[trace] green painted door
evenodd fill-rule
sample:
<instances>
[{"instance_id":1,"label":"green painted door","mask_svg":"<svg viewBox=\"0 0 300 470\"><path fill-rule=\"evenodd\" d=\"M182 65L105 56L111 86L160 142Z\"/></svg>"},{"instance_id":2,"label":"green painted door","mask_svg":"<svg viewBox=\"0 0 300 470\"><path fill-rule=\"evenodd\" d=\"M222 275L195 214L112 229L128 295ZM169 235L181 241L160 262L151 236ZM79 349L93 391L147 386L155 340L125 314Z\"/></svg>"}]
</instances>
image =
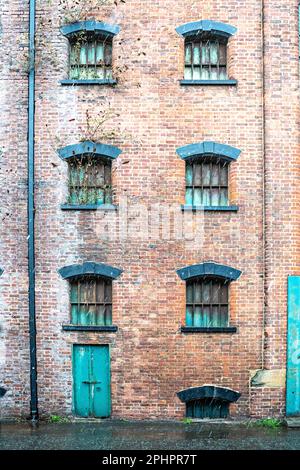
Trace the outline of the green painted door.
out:
<instances>
[{"instance_id":1,"label":"green painted door","mask_svg":"<svg viewBox=\"0 0 300 470\"><path fill-rule=\"evenodd\" d=\"M290 276L288 279L288 323L287 346L287 359L286 402L286 416L300 416L300 276Z\"/></svg>"},{"instance_id":2,"label":"green painted door","mask_svg":"<svg viewBox=\"0 0 300 470\"><path fill-rule=\"evenodd\" d=\"M100 418L109 417L111 410L110 387L110 374L109 347L106 345L73 345L73 411L75 415L83 417L95 417Z\"/></svg>"}]
</instances>

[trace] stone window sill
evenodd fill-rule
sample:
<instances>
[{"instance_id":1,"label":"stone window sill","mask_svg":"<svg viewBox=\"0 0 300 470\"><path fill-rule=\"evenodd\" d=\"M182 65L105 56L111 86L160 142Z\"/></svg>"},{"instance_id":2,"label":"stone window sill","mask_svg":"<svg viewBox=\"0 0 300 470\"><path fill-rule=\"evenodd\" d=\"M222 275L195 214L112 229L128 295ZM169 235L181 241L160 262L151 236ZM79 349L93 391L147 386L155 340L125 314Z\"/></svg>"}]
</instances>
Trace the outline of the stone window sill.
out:
<instances>
[{"instance_id":1,"label":"stone window sill","mask_svg":"<svg viewBox=\"0 0 300 470\"><path fill-rule=\"evenodd\" d=\"M229 327L194 327L182 326L181 328L181 332L184 333L235 333L237 332L237 328L228 326Z\"/></svg>"},{"instance_id":2,"label":"stone window sill","mask_svg":"<svg viewBox=\"0 0 300 470\"><path fill-rule=\"evenodd\" d=\"M187 86L193 85L202 86L236 86L238 82L234 79L220 80L192 80L182 79L184 80L180 80L180 85Z\"/></svg>"},{"instance_id":3,"label":"stone window sill","mask_svg":"<svg viewBox=\"0 0 300 470\"><path fill-rule=\"evenodd\" d=\"M81 204L83 205L77 204L62 204L61 207L62 210L97 210L110 211L114 211L118 210L118 206L111 204L103 204L99 205L95 204Z\"/></svg>"},{"instance_id":4,"label":"stone window sill","mask_svg":"<svg viewBox=\"0 0 300 470\"><path fill-rule=\"evenodd\" d=\"M114 85L118 82L114 79L70 79L60 80L60 84L66 86L85 85Z\"/></svg>"},{"instance_id":5,"label":"stone window sill","mask_svg":"<svg viewBox=\"0 0 300 470\"><path fill-rule=\"evenodd\" d=\"M187 205L182 205L181 208L184 211L212 211L231 212L237 212L239 209L239 207L234 205L230 206L207 206Z\"/></svg>"},{"instance_id":6,"label":"stone window sill","mask_svg":"<svg viewBox=\"0 0 300 470\"><path fill-rule=\"evenodd\" d=\"M118 331L118 327L114 325L110 326L103 326L83 325L73 325L70 324L66 325L62 325L62 330L65 331L76 331L97 332L116 332Z\"/></svg>"}]
</instances>

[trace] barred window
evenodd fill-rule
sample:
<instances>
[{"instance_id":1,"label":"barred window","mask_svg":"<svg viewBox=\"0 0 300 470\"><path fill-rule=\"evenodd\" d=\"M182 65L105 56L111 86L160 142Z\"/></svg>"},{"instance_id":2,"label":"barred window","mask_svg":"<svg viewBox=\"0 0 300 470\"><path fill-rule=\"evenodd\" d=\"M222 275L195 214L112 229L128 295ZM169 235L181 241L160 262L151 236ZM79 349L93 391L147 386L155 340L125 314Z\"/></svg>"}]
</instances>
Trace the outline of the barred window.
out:
<instances>
[{"instance_id":1,"label":"barred window","mask_svg":"<svg viewBox=\"0 0 300 470\"><path fill-rule=\"evenodd\" d=\"M186 162L186 204L190 205L209 206L226 206L229 204L228 197L228 162L218 159L214 155L214 157L208 155L200 159L196 159L191 162Z\"/></svg>"},{"instance_id":2,"label":"barred window","mask_svg":"<svg viewBox=\"0 0 300 470\"><path fill-rule=\"evenodd\" d=\"M229 402L222 400L208 397L204 399L197 400L193 400L186 403L186 417L191 418L206 419L204 418L212 419L216 419L227 418L229 414Z\"/></svg>"},{"instance_id":3,"label":"barred window","mask_svg":"<svg viewBox=\"0 0 300 470\"><path fill-rule=\"evenodd\" d=\"M228 326L228 281L221 279L209 277L201 277L188 281L186 285L186 326L203 327L224 327Z\"/></svg>"},{"instance_id":4,"label":"barred window","mask_svg":"<svg viewBox=\"0 0 300 470\"><path fill-rule=\"evenodd\" d=\"M82 205L87 204L94 204L99 205L112 203L111 170L111 161L87 154L69 160L69 203Z\"/></svg>"},{"instance_id":5,"label":"barred window","mask_svg":"<svg viewBox=\"0 0 300 470\"><path fill-rule=\"evenodd\" d=\"M190 37L185 40L185 74L184 78L190 80L218 80L227 79L227 38L207 36L203 35L192 38Z\"/></svg>"},{"instance_id":6,"label":"barred window","mask_svg":"<svg viewBox=\"0 0 300 470\"><path fill-rule=\"evenodd\" d=\"M94 33L81 32L70 38L70 66L69 79L108 79L112 78L112 37L105 37Z\"/></svg>"},{"instance_id":7,"label":"barred window","mask_svg":"<svg viewBox=\"0 0 300 470\"><path fill-rule=\"evenodd\" d=\"M82 325L105 326L112 325L112 280L93 276L81 276L81 277L73 279L70 282L71 321L73 325Z\"/></svg>"}]
</instances>

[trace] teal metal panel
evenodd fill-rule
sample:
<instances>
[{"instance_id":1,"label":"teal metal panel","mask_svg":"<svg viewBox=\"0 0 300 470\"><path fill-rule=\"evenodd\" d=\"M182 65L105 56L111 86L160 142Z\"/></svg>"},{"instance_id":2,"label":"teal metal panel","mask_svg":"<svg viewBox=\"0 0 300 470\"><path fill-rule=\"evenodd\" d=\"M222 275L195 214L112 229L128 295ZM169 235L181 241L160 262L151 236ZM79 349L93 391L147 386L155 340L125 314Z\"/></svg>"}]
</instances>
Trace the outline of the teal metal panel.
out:
<instances>
[{"instance_id":1,"label":"teal metal panel","mask_svg":"<svg viewBox=\"0 0 300 470\"><path fill-rule=\"evenodd\" d=\"M110 372L109 349L108 345L74 345L73 350L73 412L77 415L83 417L89 417L102 418L110 416L111 409L110 386Z\"/></svg>"},{"instance_id":2,"label":"teal metal panel","mask_svg":"<svg viewBox=\"0 0 300 470\"><path fill-rule=\"evenodd\" d=\"M93 393L94 393L93 406L93 415L96 417L109 417L111 412L110 385L110 371L109 350L109 346L92 346L91 367L92 380L100 381L100 386L95 386Z\"/></svg>"},{"instance_id":3,"label":"teal metal panel","mask_svg":"<svg viewBox=\"0 0 300 470\"><path fill-rule=\"evenodd\" d=\"M69 24L68 24L61 27L60 30L62 34L68 37L83 31L89 31L104 35L105 36L113 36L119 33L120 29L119 25L113 25L102 22L92 20L83 21Z\"/></svg>"},{"instance_id":4,"label":"teal metal panel","mask_svg":"<svg viewBox=\"0 0 300 470\"><path fill-rule=\"evenodd\" d=\"M288 324L287 347L287 379L286 412L286 416L291 416L300 415L300 276L290 276L288 279Z\"/></svg>"},{"instance_id":5,"label":"teal metal panel","mask_svg":"<svg viewBox=\"0 0 300 470\"><path fill-rule=\"evenodd\" d=\"M73 350L73 380L74 384L73 397L73 409L75 414L82 417L88 417L90 410L90 403L89 388L86 383L89 379L89 346L79 345L74 345Z\"/></svg>"},{"instance_id":6,"label":"teal metal panel","mask_svg":"<svg viewBox=\"0 0 300 470\"><path fill-rule=\"evenodd\" d=\"M95 157L105 157L110 160L116 159L122 152L118 147L111 145L99 143L95 143L91 141L86 141L75 144L66 146L62 148L58 149L58 153L59 157L63 160L67 160L74 157L81 158L85 154L91 154Z\"/></svg>"},{"instance_id":7,"label":"teal metal panel","mask_svg":"<svg viewBox=\"0 0 300 470\"><path fill-rule=\"evenodd\" d=\"M226 23L218 22L210 20L202 20L200 21L192 22L184 24L176 28L177 33L182 36L186 37L199 34L202 32L210 32L210 33L227 37L231 36L235 34L237 30L237 28Z\"/></svg>"},{"instance_id":8,"label":"teal metal panel","mask_svg":"<svg viewBox=\"0 0 300 470\"><path fill-rule=\"evenodd\" d=\"M231 267L219 264L212 262L207 262L199 264L184 267L186 268L178 269L177 272L178 276L183 280L187 280L192 278L210 275L227 279L231 281L238 279L242 273L242 272L238 270Z\"/></svg>"},{"instance_id":9,"label":"teal metal panel","mask_svg":"<svg viewBox=\"0 0 300 470\"><path fill-rule=\"evenodd\" d=\"M222 157L225 161L234 161L240 156L241 150L231 146L225 144L221 144L217 142L209 141L204 141L188 145L175 149L180 158L184 160L188 160L195 156L200 157L209 154L215 155L218 158ZM198 80L190 80L194 83ZM224 82L222 79L217 82ZM189 80L184 80L184 82L189 82ZM209 80L207 81L210 83L213 81Z\"/></svg>"},{"instance_id":10,"label":"teal metal panel","mask_svg":"<svg viewBox=\"0 0 300 470\"><path fill-rule=\"evenodd\" d=\"M59 274L65 279L70 279L74 277L81 276L89 274L92 275L105 277L115 279L122 273L122 270L110 266L103 263L89 262L85 262L81 264L66 266L58 270Z\"/></svg>"}]
</instances>

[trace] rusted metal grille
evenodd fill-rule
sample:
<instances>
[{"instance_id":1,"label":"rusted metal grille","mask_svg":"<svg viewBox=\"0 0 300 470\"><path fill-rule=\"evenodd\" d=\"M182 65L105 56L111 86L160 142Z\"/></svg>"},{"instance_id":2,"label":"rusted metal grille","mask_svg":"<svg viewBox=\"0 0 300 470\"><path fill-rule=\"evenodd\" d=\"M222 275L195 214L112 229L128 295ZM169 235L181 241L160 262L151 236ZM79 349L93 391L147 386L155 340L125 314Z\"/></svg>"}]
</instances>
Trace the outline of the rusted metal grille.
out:
<instances>
[{"instance_id":1,"label":"rusted metal grille","mask_svg":"<svg viewBox=\"0 0 300 470\"><path fill-rule=\"evenodd\" d=\"M82 157L73 159L69 161L69 203L74 204L95 204L99 205L104 204L111 204L112 200L111 175L111 162L91 155L83 155Z\"/></svg>"},{"instance_id":2,"label":"rusted metal grille","mask_svg":"<svg viewBox=\"0 0 300 470\"><path fill-rule=\"evenodd\" d=\"M185 43L185 79L194 80L216 80L227 79L227 40L223 38L209 38L202 36L201 38L187 39Z\"/></svg>"},{"instance_id":3,"label":"rusted metal grille","mask_svg":"<svg viewBox=\"0 0 300 470\"><path fill-rule=\"evenodd\" d=\"M106 326L112 324L112 281L105 279L86 276L71 280L71 322L75 325L83 325Z\"/></svg>"},{"instance_id":4,"label":"rusted metal grille","mask_svg":"<svg viewBox=\"0 0 300 470\"><path fill-rule=\"evenodd\" d=\"M207 418L212 419L220 419L228 417L229 413L229 402L213 398L205 398L205 399L189 401L186 405L186 416L189 418L194 418L203 419Z\"/></svg>"},{"instance_id":5,"label":"rusted metal grille","mask_svg":"<svg viewBox=\"0 0 300 470\"><path fill-rule=\"evenodd\" d=\"M225 162L220 159L218 160L214 157L207 155L206 157L186 163L186 204L189 205L212 206L228 206L228 162Z\"/></svg>"},{"instance_id":6,"label":"rusted metal grille","mask_svg":"<svg viewBox=\"0 0 300 470\"><path fill-rule=\"evenodd\" d=\"M99 35L82 33L75 36L70 40L70 68L69 79L107 79L112 78L112 39L107 37L105 38Z\"/></svg>"},{"instance_id":7,"label":"rusted metal grille","mask_svg":"<svg viewBox=\"0 0 300 470\"><path fill-rule=\"evenodd\" d=\"M204 279L198 279L187 282L186 291L186 326L205 327L224 327L228 326L228 282L221 280L208 277Z\"/></svg>"}]
</instances>

